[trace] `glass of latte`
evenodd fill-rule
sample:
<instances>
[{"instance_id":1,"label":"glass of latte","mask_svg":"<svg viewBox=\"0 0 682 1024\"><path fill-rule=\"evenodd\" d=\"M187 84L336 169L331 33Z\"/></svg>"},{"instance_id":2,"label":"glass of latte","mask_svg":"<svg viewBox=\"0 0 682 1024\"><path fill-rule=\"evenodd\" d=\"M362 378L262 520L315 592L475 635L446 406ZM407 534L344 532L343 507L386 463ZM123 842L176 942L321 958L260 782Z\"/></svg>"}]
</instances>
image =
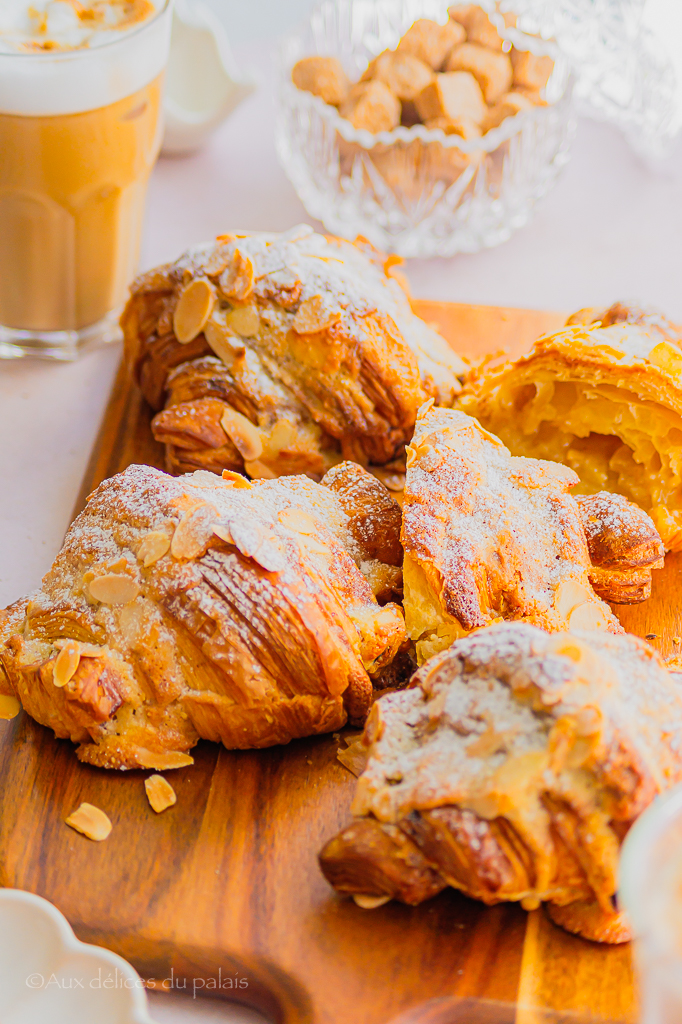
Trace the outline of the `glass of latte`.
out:
<instances>
[{"instance_id":1,"label":"glass of latte","mask_svg":"<svg viewBox=\"0 0 682 1024\"><path fill-rule=\"evenodd\" d=\"M61 359L73 359L84 347L118 338L118 314L136 270L148 178L160 150L162 81L169 51L172 0L0 0L0 358L32 354Z\"/></svg>"}]
</instances>

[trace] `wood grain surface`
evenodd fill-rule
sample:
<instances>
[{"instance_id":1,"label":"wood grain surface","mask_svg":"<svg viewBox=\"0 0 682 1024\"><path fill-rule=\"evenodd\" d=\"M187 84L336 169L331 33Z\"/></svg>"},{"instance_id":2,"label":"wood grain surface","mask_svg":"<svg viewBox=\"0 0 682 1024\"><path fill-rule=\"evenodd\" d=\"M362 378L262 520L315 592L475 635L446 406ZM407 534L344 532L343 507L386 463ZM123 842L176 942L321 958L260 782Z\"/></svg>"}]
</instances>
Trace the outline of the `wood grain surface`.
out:
<instances>
[{"instance_id":1,"label":"wood grain surface","mask_svg":"<svg viewBox=\"0 0 682 1024\"><path fill-rule=\"evenodd\" d=\"M337 738L319 737L264 751L230 752L206 742L196 747L194 766L168 775L177 791L177 806L157 817L146 802L142 772L114 773L79 764L68 741L59 741L23 714L0 730L0 883L42 894L66 914L79 937L122 953L152 985L242 1001L256 1006L281 1024L540 1024L591 1018L631 1022L635 1014L629 947L600 947L560 931L539 911L527 915L516 904L486 908L450 890L416 909L392 903L369 913L334 895L318 870L316 855L323 842L347 822L355 780L336 760ZM423 318L437 323L456 349L471 354L529 347L538 334L558 327L565 318L558 314L423 302L416 305ZM123 368L117 379L79 501L101 480L135 461L163 466L162 451L149 434L149 411ZM673 652L672 636L682 636L682 560L669 556L664 570L654 574L654 595L648 603L619 613L627 629L640 634L657 633L655 643L666 654ZM104 809L115 825L108 840L97 845L72 831L62 821L84 799Z\"/></svg>"}]
</instances>

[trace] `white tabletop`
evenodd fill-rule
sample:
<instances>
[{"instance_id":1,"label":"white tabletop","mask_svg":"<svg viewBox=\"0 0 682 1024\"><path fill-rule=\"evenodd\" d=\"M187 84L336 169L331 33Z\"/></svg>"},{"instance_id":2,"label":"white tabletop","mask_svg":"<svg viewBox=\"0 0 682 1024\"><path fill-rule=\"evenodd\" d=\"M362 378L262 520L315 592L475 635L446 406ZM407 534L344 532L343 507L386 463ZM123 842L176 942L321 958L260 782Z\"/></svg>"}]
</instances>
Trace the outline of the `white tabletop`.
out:
<instances>
[{"instance_id":1,"label":"white tabletop","mask_svg":"<svg viewBox=\"0 0 682 1024\"><path fill-rule=\"evenodd\" d=\"M655 174L644 166L613 128L586 122L580 124L572 160L554 191L539 205L532 223L499 248L449 259L411 262L406 269L417 297L568 311L587 305L604 305L622 297L658 306L682 322L681 253L682 225L682 175L674 169ZM0 365L0 608L35 587L61 544L103 411L120 353L116 346L89 354L76 364L62 365L26 361ZM309 218L276 161L273 143L273 91L269 79L272 51L261 43L243 48L237 56L261 77L260 89L226 123L203 152L193 157L161 161L153 176L143 260L144 267L176 257L189 245L235 228L282 230ZM176 994L153 996L153 1013L159 1021L177 1022L207 1020L256 1021L249 1012L208 1001L194 1002Z\"/></svg>"}]
</instances>

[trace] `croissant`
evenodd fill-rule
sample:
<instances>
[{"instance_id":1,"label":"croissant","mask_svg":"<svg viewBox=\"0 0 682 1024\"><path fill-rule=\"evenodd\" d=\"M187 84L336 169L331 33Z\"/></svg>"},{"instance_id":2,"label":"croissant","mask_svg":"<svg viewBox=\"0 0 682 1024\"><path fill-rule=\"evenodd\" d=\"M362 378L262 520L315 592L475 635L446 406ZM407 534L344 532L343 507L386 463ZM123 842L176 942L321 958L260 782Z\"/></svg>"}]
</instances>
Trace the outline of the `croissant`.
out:
<instances>
[{"instance_id":1,"label":"croissant","mask_svg":"<svg viewBox=\"0 0 682 1024\"><path fill-rule=\"evenodd\" d=\"M353 243L335 237L322 237L303 225L286 234L221 236L215 244L193 250L175 263L144 274L132 286L131 297L122 318L128 362L133 367L148 402L159 411L151 425L156 439L166 445L167 468L175 474L196 469L244 471L254 479L304 473L316 479L342 458L379 466L400 465L420 405L428 396L449 405L459 391L465 365L444 340L413 313L395 270L396 258L383 256L362 238Z\"/></svg>"},{"instance_id":2,"label":"croissant","mask_svg":"<svg viewBox=\"0 0 682 1024\"><path fill-rule=\"evenodd\" d=\"M528 910L547 900L551 917L568 929L596 941L621 942L630 938L628 924L615 908L619 847L630 826L656 795L682 778L682 692L657 653L639 638L593 631L549 634L525 623L501 623L459 640L418 670L411 687L380 698L373 706L363 734L369 761L358 782L352 809L356 821L325 845L319 856L323 873L338 891L356 895L361 906L374 906L393 898L414 906L449 885L488 904L517 899Z\"/></svg>"},{"instance_id":3,"label":"croissant","mask_svg":"<svg viewBox=\"0 0 682 1024\"><path fill-rule=\"evenodd\" d=\"M36 593L0 614L0 692L15 695L34 719L77 744L79 760L108 768L173 768L192 762L187 752L203 737L233 748L263 747L339 728L348 720L363 722L384 667L389 666L405 639L403 616L397 604L378 605L374 592L399 588L400 568L379 558L398 561L400 511L381 484L358 466L336 466L332 489L300 476L252 482L228 472L225 479L203 471L178 479L150 467L132 466L96 489L68 532L63 548ZM383 490L377 516L370 514L371 495Z\"/></svg>"},{"instance_id":4,"label":"croissant","mask_svg":"<svg viewBox=\"0 0 682 1024\"><path fill-rule=\"evenodd\" d=\"M682 551L682 335L663 315L616 304L605 311L582 310L569 319L566 329L538 340L531 352L512 362L486 364L471 373L457 407L478 418L484 427L499 436L513 454L555 460L572 468L580 478L579 490L586 495L603 490L620 493L650 514L667 548Z\"/></svg>"},{"instance_id":5,"label":"croissant","mask_svg":"<svg viewBox=\"0 0 682 1024\"><path fill-rule=\"evenodd\" d=\"M622 630L604 599L629 603L649 597L652 569L662 566L663 546L650 518L640 509L618 496L603 494L578 501L567 492L579 482L575 472L559 464L514 456L475 420L459 411L433 408L427 403L420 411L411 445L407 448L407 475L403 501L402 543L404 548L403 579L406 629L415 646L420 663L469 632L502 619L522 619L551 632L571 628Z\"/></svg>"}]
</instances>

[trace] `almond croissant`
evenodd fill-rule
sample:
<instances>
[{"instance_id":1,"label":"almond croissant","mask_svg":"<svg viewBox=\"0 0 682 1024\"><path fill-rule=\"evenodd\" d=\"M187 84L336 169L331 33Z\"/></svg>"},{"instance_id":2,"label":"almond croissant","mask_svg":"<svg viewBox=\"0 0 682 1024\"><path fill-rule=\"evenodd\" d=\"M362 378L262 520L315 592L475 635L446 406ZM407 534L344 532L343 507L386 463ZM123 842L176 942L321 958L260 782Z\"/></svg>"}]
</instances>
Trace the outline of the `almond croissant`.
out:
<instances>
[{"instance_id":1,"label":"almond croissant","mask_svg":"<svg viewBox=\"0 0 682 1024\"><path fill-rule=\"evenodd\" d=\"M586 495L604 491L620 493L650 514L667 548L682 551L682 331L661 315L616 303L607 310L582 310L572 316L563 330L539 339L531 352L510 362L485 364L470 375L457 407L478 418L483 426L500 437L514 455L551 459L571 467L579 476L579 490Z\"/></svg>"},{"instance_id":2,"label":"almond croissant","mask_svg":"<svg viewBox=\"0 0 682 1024\"><path fill-rule=\"evenodd\" d=\"M168 469L175 473L201 468L219 472L225 468L261 478L304 473L317 479L341 458L381 467L403 458L419 406L429 395L442 404L451 404L466 366L441 337L414 314L394 272L394 258L383 256L360 238L354 244L335 237L324 238L304 226L283 235L259 234L220 237L215 244L193 250L175 263L149 272L135 281L123 321L128 361L134 368L146 399L158 413L151 424L155 438L166 445Z\"/></svg>"},{"instance_id":3,"label":"almond croissant","mask_svg":"<svg viewBox=\"0 0 682 1024\"><path fill-rule=\"evenodd\" d=\"M177 479L150 467L133 466L97 488L67 534L63 548L36 593L0 614L0 692L14 693L31 717L77 744L79 759L105 768L175 767L192 762L187 752L203 737L233 748L263 747L339 728L348 720L363 721L372 699L372 683L391 662L405 639L402 611L394 604L378 605L375 594L399 589L399 510L382 485L358 466L336 467L333 490L301 476L254 482L228 472L225 479L203 471ZM378 519L368 513L372 493L381 497Z\"/></svg>"},{"instance_id":4,"label":"almond croissant","mask_svg":"<svg viewBox=\"0 0 682 1024\"><path fill-rule=\"evenodd\" d=\"M402 525L405 621L408 634L415 644L420 663L471 631L503 619L522 619L550 631L581 628L621 631L620 624L602 598L625 603L641 600L650 595L651 569L662 566L663 546L651 520L643 511L619 496L603 494L576 500L568 491L579 482L572 470L560 464L512 456L501 442L462 412L426 406L420 412L408 454Z\"/></svg>"},{"instance_id":5,"label":"almond croissant","mask_svg":"<svg viewBox=\"0 0 682 1024\"><path fill-rule=\"evenodd\" d=\"M319 857L324 875L339 892L356 894L361 905L376 905L391 898L416 905L449 885L488 904L517 899L528 909L548 900L550 915L566 928L598 941L619 942L630 938L627 922L615 910L619 846L634 820L658 794L682 778L682 691L658 654L639 638L592 631L549 634L525 623L501 623L457 641L418 670L411 688L382 697L374 704L363 735L370 759L358 782L353 808L357 820L325 845Z\"/></svg>"}]
</instances>

